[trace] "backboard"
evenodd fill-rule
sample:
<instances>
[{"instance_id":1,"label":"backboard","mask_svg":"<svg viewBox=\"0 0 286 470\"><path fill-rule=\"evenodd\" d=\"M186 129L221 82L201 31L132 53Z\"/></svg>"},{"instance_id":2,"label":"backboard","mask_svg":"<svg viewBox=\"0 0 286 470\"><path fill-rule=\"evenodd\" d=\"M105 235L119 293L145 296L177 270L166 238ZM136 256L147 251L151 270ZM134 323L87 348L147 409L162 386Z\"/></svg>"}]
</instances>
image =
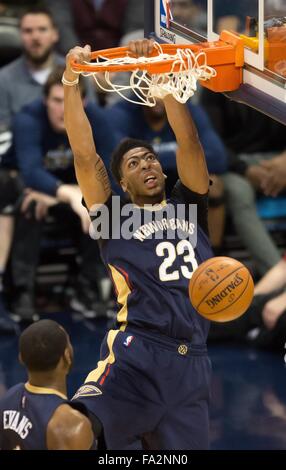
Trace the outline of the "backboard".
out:
<instances>
[{"instance_id":1,"label":"backboard","mask_svg":"<svg viewBox=\"0 0 286 470\"><path fill-rule=\"evenodd\" d=\"M286 125L286 0L145 0L145 37L153 36L158 42L181 44L217 40L222 30L231 31L243 39L244 48L243 84L236 90L225 94L230 98L250 106L264 113Z\"/></svg>"}]
</instances>

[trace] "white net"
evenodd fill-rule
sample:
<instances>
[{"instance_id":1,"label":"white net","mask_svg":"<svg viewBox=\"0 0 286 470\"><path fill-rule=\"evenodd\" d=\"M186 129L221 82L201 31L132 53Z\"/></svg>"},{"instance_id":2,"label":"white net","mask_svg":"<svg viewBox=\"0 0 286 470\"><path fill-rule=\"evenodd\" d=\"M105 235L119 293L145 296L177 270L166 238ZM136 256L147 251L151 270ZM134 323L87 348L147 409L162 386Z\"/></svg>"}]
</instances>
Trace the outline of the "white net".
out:
<instances>
[{"instance_id":1,"label":"white net","mask_svg":"<svg viewBox=\"0 0 286 470\"><path fill-rule=\"evenodd\" d=\"M134 58L129 56L113 59L107 59L102 56L98 57L95 62L85 64L90 65L95 65L100 67L124 65L129 64L145 64L156 63L173 60L173 64L170 72L150 75L147 70L141 70L137 69L130 73L129 83L125 85L114 83L115 76L115 72L104 72L105 83L97 74L97 72L82 72L83 75L88 76L92 75L98 87L105 92L115 92L128 101L136 104L145 105L151 107L156 105L156 98L163 98L167 95L171 94L179 102L184 103L192 96L197 89L197 80L207 80L216 76L216 70L206 64L206 54L202 51L196 53L190 49L178 49L174 55L164 53L159 43L154 43L159 53L154 57L144 57ZM132 91L136 98L132 97L131 91Z\"/></svg>"}]
</instances>

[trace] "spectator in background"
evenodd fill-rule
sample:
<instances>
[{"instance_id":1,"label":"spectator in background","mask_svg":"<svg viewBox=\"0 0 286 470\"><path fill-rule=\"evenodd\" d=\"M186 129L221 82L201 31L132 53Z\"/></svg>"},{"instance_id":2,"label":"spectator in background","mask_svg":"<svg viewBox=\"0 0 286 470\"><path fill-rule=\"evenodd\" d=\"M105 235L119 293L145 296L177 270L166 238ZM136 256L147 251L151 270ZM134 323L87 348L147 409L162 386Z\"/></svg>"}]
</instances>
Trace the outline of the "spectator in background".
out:
<instances>
[{"instance_id":1,"label":"spectator in background","mask_svg":"<svg viewBox=\"0 0 286 470\"><path fill-rule=\"evenodd\" d=\"M144 1L132 0L127 0L127 2L117 1L94 0L89 2L83 1L77 2L80 6L80 8L86 11L88 17L90 12L93 12L88 19L89 23L93 23L92 30L92 45L101 48L100 44L104 44L104 47L117 47L122 34L127 34L136 30L144 27ZM75 16L79 7L76 3L71 0L44 0L44 3L52 10L58 28L60 33L59 46L60 53L66 54L76 43L85 42L82 38L82 28L76 25L81 21L76 21ZM87 28L84 34L91 34ZM96 36L100 36L100 43ZM105 21L108 15L109 20Z\"/></svg>"},{"instance_id":2,"label":"spectator in background","mask_svg":"<svg viewBox=\"0 0 286 470\"><path fill-rule=\"evenodd\" d=\"M0 186L1 190L0 207L0 333L15 333L15 326L8 315L8 314L3 296L3 280L11 245L13 234L13 219L12 215L16 210L18 201L19 201L23 190L22 185L16 173L11 171L6 170L0 172Z\"/></svg>"},{"instance_id":3,"label":"spectator in background","mask_svg":"<svg viewBox=\"0 0 286 470\"><path fill-rule=\"evenodd\" d=\"M138 106L123 100L108 108L107 111L110 121L118 134L118 138L130 137L137 139L141 138L151 143L153 147L158 154L167 174L166 188L167 194L174 185L178 178L176 167L176 151L177 147L175 137L168 123L164 105L162 101L158 99L155 107ZM202 108L189 102L189 108L199 133L199 137L203 147L206 156L206 160L213 184L210 188L209 215L209 222L210 236L214 249L219 251L221 245L224 228L224 219L223 186L219 176L227 171L227 153L221 141L212 127L207 116Z\"/></svg>"},{"instance_id":4,"label":"spectator in background","mask_svg":"<svg viewBox=\"0 0 286 470\"><path fill-rule=\"evenodd\" d=\"M70 0L75 31L82 45L89 44L93 50L99 50L107 48L116 47L119 43L121 37L124 31L123 26L128 0Z\"/></svg>"},{"instance_id":5,"label":"spectator in background","mask_svg":"<svg viewBox=\"0 0 286 470\"><path fill-rule=\"evenodd\" d=\"M41 96L42 92L42 88L52 70L56 65L64 63L64 59L55 52L55 46L59 37L58 31L55 25L53 17L48 9L41 7L36 7L24 12L20 20L20 32L23 49L22 55L17 59L1 69L0 70L0 132L6 132L10 130L11 122L14 115L26 104ZM89 100L95 97L89 87L88 92ZM6 135L6 145L8 145L8 138Z\"/></svg>"},{"instance_id":6,"label":"spectator in background","mask_svg":"<svg viewBox=\"0 0 286 470\"><path fill-rule=\"evenodd\" d=\"M266 160L261 160L260 165L265 171L263 177L261 181L261 189L266 196L271 195L269 196L275 197L281 193L286 191L286 150L280 153L274 157ZM286 141L285 143L285 149L286 147Z\"/></svg>"},{"instance_id":7,"label":"spectator in background","mask_svg":"<svg viewBox=\"0 0 286 470\"><path fill-rule=\"evenodd\" d=\"M49 10L42 7L35 7L24 11L20 20L20 32L23 49L23 55L0 70L0 169L0 173L4 172L3 178L8 170L18 168L14 156L14 152L11 146L12 139L11 124L14 115L26 104L41 96L44 83L52 70L56 65L64 63L64 59L55 52L55 46L58 40L58 32L55 26L53 18ZM22 217L17 214L15 237L12 253L12 280L17 283L18 269L21 265L22 245L27 232L29 232L31 241L33 237L31 231L35 220ZM5 220L0 217L0 230L5 236L0 238L0 251L5 254L4 258L7 262L8 257L7 248L10 243L4 246L4 240L9 236L13 236L13 229L15 212L5 215ZM21 310L31 318L35 313L27 297L19 295L19 306L22 302ZM88 88L88 95L89 99L95 96L90 84ZM0 186L0 201L6 198ZM5 272L6 265L0 267ZM9 231L7 231L9 217ZM19 293L15 292L16 298Z\"/></svg>"},{"instance_id":8,"label":"spectator in background","mask_svg":"<svg viewBox=\"0 0 286 470\"><path fill-rule=\"evenodd\" d=\"M255 295L254 300L259 299L259 307L256 301L256 311L260 308L260 312L262 316L263 323L268 330L273 331L278 324L283 314L286 319L286 252L281 260L270 270L265 275L260 281L256 284L254 294ZM284 318L284 343L286 340L286 322Z\"/></svg>"},{"instance_id":9,"label":"spectator in background","mask_svg":"<svg viewBox=\"0 0 286 470\"><path fill-rule=\"evenodd\" d=\"M42 91L42 87L55 64L63 62L62 58L54 53L54 47L58 40L58 32L55 26L53 18L48 10L41 8L37 8L25 12L20 21L20 31L23 48L23 54L17 59L0 70L0 126L10 127L13 115L20 110L22 106L40 96Z\"/></svg>"},{"instance_id":10,"label":"spectator in background","mask_svg":"<svg viewBox=\"0 0 286 470\"><path fill-rule=\"evenodd\" d=\"M0 169L1 179L10 179L10 175L11 168L15 167L15 162L12 158L11 145L12 137L11 128L11 124L14 114L20 110L23 105L41 95L42 91L42 86L54 64L62 62L62 60L53 50L58 38L58 34L50 13L45 9L39 8L35 8L24 13L20 21L20 31L23 48L23 54L17 59L0 70L0 136L1 142L0 153L2 158L0 164ZM5 271L13 233L14 217L15 211L7 212L7 209L5 213L5 218L0 217L0 251L2 255L2 263L0 267L1 271ZM3 206L7 195L4 191L5 186L2 185L0 189L0 205ZM19 227L18 234L20 243L23 234L25 231L25 227Z\"/></svg>"},{"instance_id":11,"label":"spectator in background","mask_svg":"<svg viewBox=\"0 0 286 470\"><path fill-rule=\"evenodd\" d=\"M14 127L15 149L18 165L25 185L33 190L29 203L33 199L37 201L40 193L57 200L51 203L51 214L62 224L69 223L75 230L70 232L80 234L80 249L82 260L76 295L71 304L73 309L83 312L86 317L95 316L97 283L98 277L102 273L97 244L93 242L87 234L90 221L87 213L81 202L81 194L76 182L73 165L73 157L65 130L64 123L64 92L61 80L64 69L60 65L50 76L44 87L45 102L38 100L24 107L22 111L15 116ZM29 297L30 304L33 304L33 295L35 279L35 272L38 260L40 236L40 222L34 221L38 228L37 237L31 238L29 231L29 224L27 224L25 238L19 246L17 264L18 262L17 290ZM99 151L106 162L114 146L113 133L105 117L104 112L97 105L89 103L85 108L98 143ZM14 312L23 318L28 316L22 311L20 301L20 307L14 306ZM66 204L60 206L59 202Z\"/></svg>"},{"instance_id":12,"label":"spectator in background","mask_svg":"<svg viewBox=\"0 0 286 470\"><path fill-rule=\"evenodd\" d=\"M201 95L201 102L208 113L215 128L228 149L230 157L230 172L223 176L227 209L233 221L235 229L254 260L259 273L263 275L280 260L280 253L257 213L256 204L257 189L262 194L276 196L286 187L286 176L285 165L286 161L285 148L285 126L277 122L249 107L229 100L223 94L211 92L203 88Z\"/></svg>"}]
</instances>

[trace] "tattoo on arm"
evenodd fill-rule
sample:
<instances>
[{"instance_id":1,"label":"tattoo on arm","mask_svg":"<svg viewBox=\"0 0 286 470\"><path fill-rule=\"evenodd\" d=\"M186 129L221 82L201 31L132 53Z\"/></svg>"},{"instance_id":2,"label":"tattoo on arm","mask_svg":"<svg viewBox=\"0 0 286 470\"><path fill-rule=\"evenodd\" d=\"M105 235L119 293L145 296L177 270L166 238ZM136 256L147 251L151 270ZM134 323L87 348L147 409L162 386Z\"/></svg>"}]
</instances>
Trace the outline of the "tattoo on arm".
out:
<instances>
[{"instance_id":1,"label":"tattoo on arm","mask_svg":"<svg viewBox=\"0 0 286 470\"><path fill-rule=\"evenodd\" d=\"M99 157L95 164L95 171L96 179L102 183L105 194L108 195L110 194L111 190L110 182L109 177L107 171L103 162Z\"/></svg>"}]
</instances>

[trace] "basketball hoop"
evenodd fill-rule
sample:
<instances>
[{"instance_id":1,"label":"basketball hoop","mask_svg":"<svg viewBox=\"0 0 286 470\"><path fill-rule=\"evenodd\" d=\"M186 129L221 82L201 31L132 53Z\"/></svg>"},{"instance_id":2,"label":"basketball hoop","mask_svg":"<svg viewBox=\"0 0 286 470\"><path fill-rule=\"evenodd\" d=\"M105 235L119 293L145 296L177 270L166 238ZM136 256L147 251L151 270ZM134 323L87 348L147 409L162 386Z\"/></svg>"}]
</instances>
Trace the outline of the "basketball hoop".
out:
<instances>
[{"instance_id":1,"label":"basketball hoop","mask_svg":"<svg viewBox=\"0 0 286 470\"><path fill-rule=\"evenodd\" d=\"M74 72L87 76L92 76L100 89L106 92L116 92L123 98L133 103L153 107L156 103L156 98L162 98L170 94L179 102L184 103L192 96L197 89L197 81L209 83L209 88L213 89L212 84L218 75L217 68L224 64L224 69L227 74L224 81L220 72L219 82L215 82L216 91L229 91L237 88L241 82L241 76L236 73L240 72L243 61L240 56L238 61L235 44L227 44L221 41L217 41L213 43L206 43L179 45L154 43L153 53L148 57L134 57L127 47L121 47L92 52L91 57L92 62L87 62L80 64L73 61L71 65ZM113 83L113 72L130 72L129 85L120 85ZM95 74L99 72L105 73L106 88ZM132 99L128 94L131 90L137 99Z\"/></svg>"}]
</instances>

